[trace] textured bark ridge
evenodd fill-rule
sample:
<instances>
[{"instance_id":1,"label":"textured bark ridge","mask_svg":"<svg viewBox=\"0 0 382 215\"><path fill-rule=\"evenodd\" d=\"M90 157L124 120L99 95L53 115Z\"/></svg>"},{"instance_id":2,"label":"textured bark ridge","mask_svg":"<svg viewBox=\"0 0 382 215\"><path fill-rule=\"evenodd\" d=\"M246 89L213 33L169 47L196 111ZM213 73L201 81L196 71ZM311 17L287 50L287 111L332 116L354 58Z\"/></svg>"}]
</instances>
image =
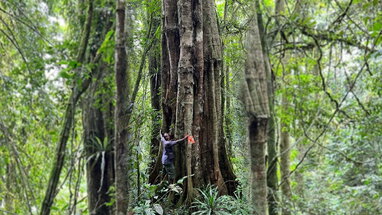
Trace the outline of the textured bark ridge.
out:
<instances>
[{"instance_id":1,"label":"textured bark ridge","mask_svg":"<svg viewBox=\"0 0 382 215\"><path fill-rule=\"evenodd\" d=\"M257 16L255 3L252 3L251 18L245 46L247 55L245 65L244 100L249 121L248 127L251 165L251 200L254 207L253 214L268 214L267 193L267 178L265 161L268 127L270 117L269 100L269 91L267 79L267 67L264 55L260 32L260 27Z\"/></svg>"},{"instance_id":2,"label":"textured bark ridge","mask_svg":"<svg viewBox=\"0 0 382 215\"><path fill-rule=\"evenodd\" d=\"M222 119L222 95L221 91L222 75L222 48L217 25L215 6L212 0L203 1L199 0L181 0L178 5L175 0L163 0L163 28L165 33L162 39L162 85L163 119L162 132L169 131L174 134L176 139L181 138L185 135L193 134L196 144L179 144L176 148L176 159L175 163L177 179L188 175L185 186L185 195L183 200L192 200L194 187L202 187L207 184L216 184L221 194L233 194L237 186L231 165L226 155Z\"/></svg>"}]
</instances>

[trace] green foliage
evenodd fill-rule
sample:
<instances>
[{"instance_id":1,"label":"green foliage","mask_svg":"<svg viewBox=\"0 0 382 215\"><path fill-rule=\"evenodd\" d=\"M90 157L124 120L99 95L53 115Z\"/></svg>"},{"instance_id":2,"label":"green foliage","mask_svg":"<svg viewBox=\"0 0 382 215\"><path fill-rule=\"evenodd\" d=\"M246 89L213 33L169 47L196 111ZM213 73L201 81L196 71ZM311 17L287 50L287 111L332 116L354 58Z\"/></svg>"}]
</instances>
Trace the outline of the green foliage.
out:
<instances>
[{"instance_id":1,"label":"green foliage","mask_svg":"<svg viewBox=\"0 0 382 215\"><path fill-rule=\"evenodd\" d=\"M178 210L173 208L172 203L167 200L168 196L172 193L176 193L179 195L181 195L183 191L181 187L180 187L186 177L182 178L175 184L169 184L165 181L158 185L143 184L141 196L138 197L138 199L135 199L133 211L138 214L172 214L174 210Z\"/></svg>"},{"instance_id":2,"label":"green foliage","mask_svg":"<svg viewBox=\"0 0 382 215\"><path fill-rule=\"evenodd\" d=\"M381 1L300 1L300 5L296 5L296 1L289 1L277 24L274 10L276 1L259 1L264 22L266 48L269 53L274 79L276 122L288 124L284 129L291 134L291 171L297 170L291 175L293 196L290 201L281 201L280 207L290 210L292 214L379 214L382 209L382 154L380 141L382 137L382 69L381 34L382 24ZM68 0L24 0L0 1L0 176L0 210L18 214L36 214L44 196L53 159L70 90L74 81L79 82L100 65L88 63L81 64L75 61L85 17L86 1ZM199 197L193 204L194 214L251 214L247 203L249 167L248 163L245 116L241 103L241 85L244 62L243 38L248 26L248 1L217 1L217 13L224 51L224 77L231 86L223 89L226 103L224 130L227 136L227 146L231 147L230 156L236 174L243 187L240 191L241 195L235 197L219 196L215 187L211 186L199 191ZM169 193L182 193L181 185L150 185L146 184L148 163L154 158L149 156L152 124L152 119L159 113L151 108L147 70L144 65L144 73L131 119L131 149L133 153L131 186L132 204L136 214L180 214L189 209L184 207L172 208L166 200ZM86 162L105 159L105 152L112 150L113 138L101 140L96 138L89 145L83 146L81 110L77 109L74 126L68 145L63 173L60 179L60 189L52 209L52 214L87 214L86 183L84 168ZM86 57L90 60L94 54L102 54L102 75L93 79L102 79L101 84L97 85L95 106L103 111L112 110L115 102L113 94L115 90L113 72L115 37L114 31L99 25L101 19L109 19L114 22L114 0L96 0L95 13L90 40L92 45L87 50ZM149 40L147 23L153 18L160 22L160 1L144 0L128 1L132 19L129 25L128 58L131 72L130 83L134 83L143 51ZM113 186L108 192L112 198L109 207L114 204L115 191ZM84 159L84 147L92 147L93 152ZM289 106L282 107L281 96L286 96ZM158 28L152 30L158 40L162 32ZM108 121L104 125L111 129L113 122ZM79 79L77 73L81 67L83 76ZM312 147L310 152L303 158L308 147Z\"/></svg>"},{"instance_id":3,"label":"green foliage","mask_svg":"<svg viewBox=\"0 0 382 215\"><path fill-rule=\"evenodd\" d=\"M99 53L97 54L102 54L103 59L106 63L111 64L113 63L114 51L115 44L114 37L114 30L110 30L106 35L104 40L101 45L98 51Z\"/></svg>"},{"instance_id":4,"label":"green foliage","mask_svg":"<svg viewBox=\"0 0 382 215\"><path fill-rule=\"evenodd\" d=\"M226 195L220 196L216 187L209 184L205 189L197 189L199 192L199 196L192 204L191 210L197 210L191 214L194 215L241 215L250 214L250 208L244 199L241 199L236 196L236 198Z\"/></svg>"}]
</instances>

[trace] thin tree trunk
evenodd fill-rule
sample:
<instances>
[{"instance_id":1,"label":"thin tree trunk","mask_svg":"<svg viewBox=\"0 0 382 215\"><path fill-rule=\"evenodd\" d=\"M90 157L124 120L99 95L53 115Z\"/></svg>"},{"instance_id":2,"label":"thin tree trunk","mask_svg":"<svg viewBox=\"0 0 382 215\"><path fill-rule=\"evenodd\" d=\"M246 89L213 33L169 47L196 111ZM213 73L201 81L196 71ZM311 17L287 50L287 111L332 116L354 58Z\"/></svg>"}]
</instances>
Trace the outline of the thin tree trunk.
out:
<instances>
[{"instance_id":1,"label":"thin tree trunk","mask_svg":"<svg viewBox=\"0 0 382 215\"><path fill-rule=\"evenodd\" d=\"M280 159L281 181L282 182L281 187L282 192L283 196L283 201L287 206L291 199L290 178L289 180L290 168L290 145L288 127L286 123L285 124L285 119L281 119L281 124L280 145L280 149L281 155ZM283 112L288 111L288 105L289 107L287 96L286 94L282 95L282 108ZM283 215L289 215L290 211L284 205L282 212Z\"/></svg>"},{"instance_id":2,"label":"thin tree trunk","mask_svg":"<svg viewBox=\"0 0 382 215\"><path fill-rule=\"evenodd\" d=\"M230 111L230 107L231 99L229 95L230 87L229 71L229 67L224 68L221 69L221 76L224 77L220 80L221 82L221 89L222 97L221 110L222 108L221 114L222 118L220 127L219 154L219 159L220 167L227 189L228 195L233 195L238 185L235 174L234 174L232 165L229 158L232 156L232 138L231 119L227 113ZM222 23L222 26L225 26L228 12L228 8L229 2L226 0L224 7L224 15ZM224 51L224 47L222 43L222 52ZM221 32L225 29L221 28Z\"/></svg>"},{"instance_id":3,"label":"thin tree trunk","mask_svg":"<svg viewBox=\"0 0 382 215\"><path fill-rule=\"evenodd\" d=\"M76 81L71 95L69 99L65 114L64 120L63 127L60 134L60 138L56 150L56 155L52 170L50 176L48 185L44 199L42 203L40 214L42 215L46 215L50 214L50 210L57 192L57 188L61 172L64 164L65 158L65 154L67 142L69 138L70 132L73 125L75 109L77 103L82 93L86 90L90 83L91 79L87 78L82 85L78 86ZM81 39L80 46L78 50L78 54L76 59L78 63L83 63L85 59L85 55L89 39L93 13L93 1L89 0L88 10L87 14L87 18Z\"/></svg>"},{"instance_id":4,"label":"thin tree trunk","mask_svg":"<svg viewBox=\"0 0 382 215\"><path fill-rule=\"evenodd\" d=\"M6 190L4 198L4 207L6 211L14 211L14 199L13 201L14 195L13 197L14 189L14 185L13 185L16 179L14 169L16 169L15 164L14 166L13 161L11 158L6 166L6 174L5 176Z\"/></svg>"},{"instance_id":5,"label":"thin tree trunk","mask_svg":"<svg viewBox=\"0 0 382 215\"><path fill-rule=\"evenodd\" d=\"M287 215L291 214L289 208L292 196L290 184L290 136L288 131L290 125L287 124L287 119L281 116L280 131L280 163L281 181L282 201L284 206L282 208L282 214ZM288 111L290 103L289 104L287 91L284 90L284 92L281 96L281 104L282 116L286 115ZM285 0L278 0L276 3L276 11L277 15L282 14L280 13L285 13L286 9L285 8ZM281 59L283 64L288 63L290 53L286 53L283 59ZM300 1L298 0L296 3L295 11L299 14L301 10L300 5ZM289 69L284 71L284 75L290 75ZM278 19L276 19L278 27L281 25L281 21Z\"/></svg>"},{"instance_id":6,"label":"thin tree trunk","mask_svg":"<svg viewBox=\"0 0 382 215\"><path fill-rule=\"evenodd\" d=\"M225 72L225 76L224 74L225 80L225 109L227 114L225 114L225 129L226 143L228 147L228 150L227 150L229 157L232 157L233 155L233 150L232 127L232 119L228 113L232 112L231 107L231 96L229 95L230 91L230 77L229 79L230 73L230 68L227 66L226 65Z\"/></svg>"},{"instance_id":7,"label":"thin tree trunk","mask_svg":"<svg viewBox=\"0 0 382 215\"><path fill-rule=\"evenodd\" d=\"M281 188L284 206L282 210L282 215L289 215L290 211L288 209L289 204L288 204L291 200L290 174L290 136L288 130L289 130L289 126L286 121L288 120L281 116L280 131L280 161L281 183ZM282 116L285 116L289 110L289 106L288 95L285 89L281 99L281 109L283 113ZM284 62L288 62L288 56L286 56L281 60ZM290 71L286 70L288 71L284 71L284 74L289 75Z\"/></svg>"},{"instance_id":8,"label":"thin tree trunk","mask_svg":"<svg viewBox=\"0 0 382 215\"><path fill-rule=\"evenodd\" d=\"M279 182L277 174L278 170L278 147L276 135L276 131L275 112L274 108L275 104L274 91L273 77L272 77L267 48L266 47L265 52L268 75L267 79L269 83L268 85L269 91L270 106L271 116L269 123L268 140L268 173L267 181L269 189L268 199L269 207L269 212L271 215L275 215L279 213L278 208L279 197L278 194L278 184ZM276 22L279 26L280 20L279 16L285 11L285 4L284 0L277 0L275 6ZM263 44L265 44L264 31L263 29L262 38ZM260 12L258 16L261 17ZM260 25L263 26L263 24Z\"/></svg>"},{"instance_id":9,"label":"thin tree trunk","mask_svg":"<svg viewBox=\"0 0 382 215\"><path fill-rule=\"evenodd\" d=\"M115 127L115 176L116 198L116 215L123 215L127 214L129 201L129 192L128 167L129 157L131 153L128 146L128 121L130 109L128 106L128 91L127 66L127 57L125 43L126 43L125 20L125 0L117 0L116 23L116 33L115 64L115 77L117 92L116 92Z\"/></svg>"}]
</instances>

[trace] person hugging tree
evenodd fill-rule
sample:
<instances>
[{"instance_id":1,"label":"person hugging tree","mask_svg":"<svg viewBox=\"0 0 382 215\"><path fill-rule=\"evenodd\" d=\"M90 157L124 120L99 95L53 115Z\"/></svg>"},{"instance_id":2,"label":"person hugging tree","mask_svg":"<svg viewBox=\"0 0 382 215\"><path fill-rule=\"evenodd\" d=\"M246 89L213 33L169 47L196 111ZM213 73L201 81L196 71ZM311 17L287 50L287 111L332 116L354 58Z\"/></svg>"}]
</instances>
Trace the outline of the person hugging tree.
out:
<instances>
[{"instance_id":1,"label":"person hugging tree","mask_svg":"<svg viewBox=\"0 0 382 215\"><path fill-rule=\"evenodd\" d=\"M175 156L173 147L174 145L183 141L187 138L189 138L187 134L184 138L177 140L170 140L170 136L167 132L162 135L161 131L160 134L163 149L162 156L162 163L164 171L164 173L168 175L168 179L169 183L174 183L175 179L175 171L174 160Z\"/></svg>"}]
</instances>

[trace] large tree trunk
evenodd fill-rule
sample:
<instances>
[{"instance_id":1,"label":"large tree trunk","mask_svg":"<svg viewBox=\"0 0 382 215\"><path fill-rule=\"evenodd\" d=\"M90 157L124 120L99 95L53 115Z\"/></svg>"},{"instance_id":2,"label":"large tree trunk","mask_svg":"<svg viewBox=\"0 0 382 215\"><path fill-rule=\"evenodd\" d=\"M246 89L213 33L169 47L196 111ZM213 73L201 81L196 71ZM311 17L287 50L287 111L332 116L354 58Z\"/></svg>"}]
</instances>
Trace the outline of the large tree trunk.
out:
<instances>
[{"instance_id":1,"label":"large tree trunk","mask_svg":"<svg viewBox=\"0 0 382 215\"><path fill-rule=\"evenodd\" d=\"M222 122L222 95L221 91L222 63L223 58L222 53L222 46L217 25L216 14L214 3L214 1L203 1L203 30L204 34L203 38L204 42L204 62L206 99L206 109L205 114L210 116L211 121L210 123L208 132L210 137L210 141L206 142L211 150L212 158L211 156L212 161L209 159L210 166L206 168L213 169L213 173L210 176L210 181L217 185L220 192L223 193L228 193L223 177L220 166L220 162L223 157L219 157L219 150L225 150L225 144L222 131L223 126ZM221 151L221 155L225 155L226 151Z\"/></svg>"},{"instance_id":2,"label":"large tree trunk","mask_svg":"<svg viewBox=\"0 0 382 215\"><path fill-rule=\"evenodd\" d=\"M193 156L191 161L193 165L192 166L192 171L194 175L193 179L195 187L200 187L204 184L203 179L203 175L204 173L201 168L201 136L200 137L202 126L203 116L204 92L205 88L204 83L205 78L204 75L204 67L203 32L203 7L201 1L196 1L193 6L194 10L194 15L193 19L195 24L194 25L195 38L194 39L194 57L195 55L194 70L195 84L194 91L195 89L194 98L194 117L192 133L197 144L193 144Z\"/></svg>"},{"instance_id":3,"label":"large tree trunk","mask_svg":"<svg viewBox=\"0 0 382 215\"><path fill-rule=\"evenodd\" d=\"M87 179L88 205L90 214L111 214L111 211L105 204L111 200L107 192L113 183L113 178L108 177L113 171L113 161L109 150L113 148L107 145L112 144L108 141L111 137L106 138L104 127L104 119L103 114L100 108L95 107L95 103L94 99L100 99L99 97L95 96L88 100L87 107L84 111L84 139L86 155L88 157L86 165ZM94 91L92 86L92 88L93 93Z\"/></svg>"},{"instance_id":4,"label":"large tree trunk","mask_svg":"<svg viewBox=\"0 0 382 215\"><path fill-rule=\"evenodd\" d=\"M179 57L179 50L180 40L178 24L177 1L175 0L163 0L163 14L164 18L163 23L163 30L164 32L162 46L162 68L163 98L162 102L163 108L163 120L162 131L169 131L174 135L174 130L176 110L177 80L178 82L177 73Z\"/></svg>"},{"instance_id":5,"label":"large tree trunk","mask_svg":"<svg viewBox=\"0 0 382 215\"><path fill-rule=\"evenodd\" d=\"M193 118L194 92L193 86L194 84L193 76L194 72L193 62L197 62L193 55L195 49L194 44L194 32L192 6L192 0L181 0L179 6L179 14L180 40L180 53L178 67L178 80L177 103L177 109L175 133L177 137L181 137L187 134L192 134ZM191 201L193 194L193 184L191 168L192 145L187 144L184 151L182 149L182 153L177 160L178 174L190 176L187 179L186 193L187 191L187 199ZM185 170L178 168L184 166L183 163L185 160Z\"/></svg>"},{"instance_id":6,"label":"large tree trunk","mask_svg":"<svg viewBox=\"0 0 382 215\"><path fill-rule=\"evenodd\" d=\"M90 86L89 94L84 105L83 116L84 138L84 143L87 160L86 166L87 180L88 206L90 214L103 214L107 215L112 213L111 207L106 206L106 203L111 201L111 197L107 193L114 182L114 160L112 150L112 142L114 134L110 134L107 130L107 124L114 120L108 117L110 111L107 107L109 103L105 102L108 95L101 94L96 90L106 87L101 78L100 78ZM99 69L104 70L108 70L102 65Z\"/></svg>"},{"instance_id":7,"label":"large tree trunk","mask_svg":"<svg viewBox=\"0 0 382 215\"><path fill-rule=\"evenodd\" d=\"M251 187L251 200L254 207L254 214L264 215L268 214L267 195L267 183L265 159L266 146L267 142L267 130L268 118L259 118L257 119L250 119L248 130L249 134L250 157L251 161L251 181L250 179Z\"/></svg>"},{"instance_id":8,"label":"large tree trunk","mask_svg":"<svg viewBox=\"0 0 382 215\"><path fill-rule=\"evenodd\" d=\"M113 74L105 63L100 63L93 69L98 70L98 77L94 77L95 81L90 85L90 89L84 101L83 110L84 145L87 160L86 167L87 178L88 208L90 214L108 215L112 213L112 207L105 205L112 200L108 193L109 189L114 183L114 160L112 148L114 136L113 125L114 120L109 106L112 96L112 92L108 91L101 91L98 89L108 89L108 83L105 83L105 77ZM104 37L111 26L111 22L108 14L99 11L96 16L97 21L93 35L94 40L91 46L90 57L95 58L97 49L92 48L101 46Z\"/></svg>"},{"instance_id":9,"label":"large tree trunk","mask_svg":"<svg viewBox=\"0 0 382 215\"><path fill-rule=\"evenodd\" d=\"M259 27L258 19L256 11L256 5L252 3L252 14L246 40L245 48L247 53L245 67L245 91L244 100L249 120L248 130L249 134L250 155L251 161L251 200L254 207L253 213L258 214L268 214L267 193L267 182L265 162L266 149L268 130L268 126L270 115L267 76L265 61Z\"/></svg>"},{"instance_id":10,"label":"large tree trunk","mask_svg":"<svg viewBox=\"0 0 382 215\"><path fill-rule=\"evenodd\" d=\"M127 62L127 57L125 43L126 43L125 20L125 0L117 0L116 25L116 36L115 59L115 78L117 91L116 94L115 123L115 176L116 198L116 215L123 215L127 214L129 201L129 177L128 164L131 153L128 146L129 133L128 128L129 115L131 112L129 105L128 96Z\"/></svg>"},{"instance_id":11,"label":"large tree trunk","mask_svg":"<svg viewBox=\"0 0 382 215\"><path fill-rule=\"evenodd\" d=\"M176 159L175 163L177 179L186 175L194 175L187 180L186 198L191 201L193 187L201 187L209 183L217 185L221 193L227 193L227 184L231 185L228 193L232 193L236 188L235 177L226 154L223 135L221 85L222 60L221 43L218 31L215 8L212 0L207 1L193 0L182 1L178 4L172 0L164 0L163 5L164 16L163 29L165 33L162 39L163 45L162 51L163 115L162 132L172 131L175 126L175 139L180 138L187 134L192 134L197 142L191 145L180 145L176 147ZM173 95L177 95L175 104ZM173 80L176 74L177 80ZM176 111L176 116L172 114Z\"/></svg>"},{"instance_id":12,"label":"large tree trunk","mask_svg":"<svg viewBox=\"0 0 382 215\"><path fill-rule=\"evenodd\" d=\"M178 78L177 77L177 72L179 57L179 44L180 42L178 25L177 4L177 0L163 0L162 9L162 37L161 41L162 45L161 60L161 72L160 79L161 77L162 115L162 123L161 128L163 132L169 132L173 134L175 126L176 105L177 85ZM160 147L155 161L155 165L150 172L149 182L153 184L159 183L161 178L159 174L162 167L161 158L162 148Z\"/></svg>"},{"instance_id":13,"label":"large tree trunk","mask_svg":"<svg viewBox=\"0 0 382 215\"><path fill-rule=\"evenodd\" d=\"M160 110L161 106L160 103L161 99L160 96L161 78L160 59L161 59L159 39L155 38L155 30L160 26L161 22L160 16L160 12L155 11L148 15L152 20L151 24L153 29L151 32L150 38L156 39L149 53L148 60L149 65L150 85L151 102L151 106L153 110L152 121L151 141L150 152L150 157L153 159L150 161L148 173L150 173L149 178L149 183L153 184L158 182L158 178L160 173L161 168L160 157L158 156L160 149L160 142L158 138L161 126L160 123ZM150 7L160 8L160 2L155 0L150 0Z\"/></svg>"},{"instance_id":14,"label":"large tree trunk","mask_svg":"<svg viewBox=\"0 0 382 215\"><path fill-rule=\"evenodd\" d=\"M268 197L269 211L270 215L278 215L278 203L279 199L278 194L278 175L277 177L278 169L278 147L276 137L276 128L274 106L274 98L271 98L270 103L270 110L272 114L269 120L268 131L268 140L267 144L268 144L267 148L268 152L268 158L267 181L267 185L269 189Z\"/></svg>"}]
</instances>

